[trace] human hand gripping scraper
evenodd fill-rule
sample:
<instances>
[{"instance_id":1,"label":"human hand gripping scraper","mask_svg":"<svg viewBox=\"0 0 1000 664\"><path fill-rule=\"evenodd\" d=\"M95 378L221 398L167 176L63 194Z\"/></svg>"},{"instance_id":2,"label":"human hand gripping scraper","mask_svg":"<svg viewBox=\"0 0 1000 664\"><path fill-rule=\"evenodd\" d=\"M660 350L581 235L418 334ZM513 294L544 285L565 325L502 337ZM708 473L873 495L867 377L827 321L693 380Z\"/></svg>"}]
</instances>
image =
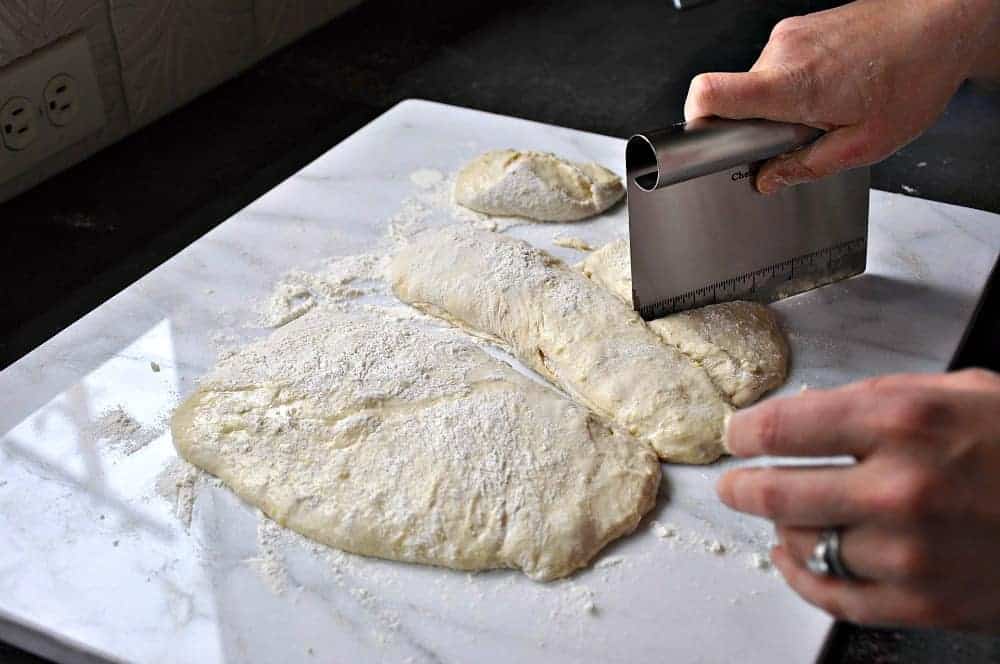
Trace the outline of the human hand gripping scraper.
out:
<instances>
[{"instance_id":1,"label":"human hand gripping scraper","mask_svg":"<svg viewBox=\"0 0 1000 664\"><path fill-rule=\"evenodd\" d=\"M767 303L864 272L866 261L870 173L867 167L847 171L764 196L753 185L758 167L764 160L800 148L817 139L824 132L808 126L760 120L734 120L703 118L631 137L626 148L627 190L634 308L646 320L718 302L744 300Z\"/></svg>"}]
</instances>

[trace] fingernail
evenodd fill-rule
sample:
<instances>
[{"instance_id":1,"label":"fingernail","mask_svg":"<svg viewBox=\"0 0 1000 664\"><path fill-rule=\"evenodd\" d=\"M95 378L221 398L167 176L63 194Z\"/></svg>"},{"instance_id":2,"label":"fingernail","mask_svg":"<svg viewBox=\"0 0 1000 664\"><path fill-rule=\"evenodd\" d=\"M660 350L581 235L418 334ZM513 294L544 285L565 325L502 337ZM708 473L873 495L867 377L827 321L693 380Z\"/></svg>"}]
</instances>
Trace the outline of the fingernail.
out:
<instances>
[{"instance_id":1,"label":"fingernail","mask_svg":"<svg viewBox=\"0 0 1000 664\"><path fill-rule=\"evenodd\" d=\"M738 452L733 445L737 442L735 432L739 430L741 420L746 417L746 410L729 413L724 420L723 445L729 453L738 456Z\"/></svg>"}]
</instances>

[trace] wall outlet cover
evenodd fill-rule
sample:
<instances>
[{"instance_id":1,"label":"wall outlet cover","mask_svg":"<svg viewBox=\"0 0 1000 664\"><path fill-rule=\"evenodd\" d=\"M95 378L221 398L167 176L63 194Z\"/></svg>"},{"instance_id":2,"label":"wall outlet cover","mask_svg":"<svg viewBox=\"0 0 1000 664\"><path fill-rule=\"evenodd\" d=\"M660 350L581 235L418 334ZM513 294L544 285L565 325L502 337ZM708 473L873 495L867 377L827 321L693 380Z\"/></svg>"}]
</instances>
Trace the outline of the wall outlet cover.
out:
<instances>
[{"instance_id":1,"label":"wall outlet cover","mask_svg":"<svg viewBox=\"0 0 1000 664\"><path fill-rule=\"evenodd\" d=\"M23 58L0 70L0 184L30 170L38 163L100 130L106 122L104 107L87 38L82 34L75 34L52 44Z\"/></svg>"}]
</instances>

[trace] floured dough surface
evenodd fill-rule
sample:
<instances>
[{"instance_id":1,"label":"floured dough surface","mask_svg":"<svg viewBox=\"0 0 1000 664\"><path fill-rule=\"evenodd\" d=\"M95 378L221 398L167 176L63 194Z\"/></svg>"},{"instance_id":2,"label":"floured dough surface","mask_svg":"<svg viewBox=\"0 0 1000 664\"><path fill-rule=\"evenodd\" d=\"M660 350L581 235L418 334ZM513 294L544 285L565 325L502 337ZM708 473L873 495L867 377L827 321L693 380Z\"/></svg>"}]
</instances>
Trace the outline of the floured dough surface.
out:
<instances>
[{"instance_id":1,"label":"floured dough surface","mask_svg":"<svg viewBox=\"0 0 1000 664\"><path fill-rule=\"evenodd\" d=\"M575 221L601 213L623 197L624 189L621 179L614 173L595 163L577 163L566 161L552 154L532 151L500 150L484 153L466 165L457 175L454 192L455 201L461 205L486 214L502 216L517 216L542 221Z\"/></svg>"},{"instance_id":2,"label":"floured dough surface","mask_svg":"<svg viewBox=\"0 0 1000 664\"><path fill-rule=\"evenodd\" d=\"M671 315L646 324L667 343L673 346L705 368L712 380L735 406L744 406L755 401L766 392L781 385L787 377L789 350L774 313L767 307L757 303L738 301L712 305ZM579 266L585 275L631 305L632 289L629 245L626 240L618 240L602 247L588 256Z\"/></svg>"},{"instance_id":3,"label":"floured dough surface","mask_svg":"<svg viewBox=\"0 0 1000 664\"><path fill-rule=\"evenodd\" d=\"M722 436L725 419L732 409L702 369L677 350L663 343L632 310L615 296L549 254L522 241L492 233L451 227L422 233L396 255L389 266L393 290L402 301L493 340L594 411L652 445L662 459L690 463L709 463L725 452Z\"/></svg>"},{"instance_id":4,"label":"floured dough surface","mask_svg":"<svg viewBox=\"0 0 1000 664\"><path fill-rule=\"evenodd\" d=\"M457 331L370 309L352 312L319 306L266 338L222 361L173 415L174 444L184 458L224 480L236 493L282 525L334 547L361 554L469 570L511 567L542 581L562 577L583 566L610 541L633 530L654 502L660 476L658 461L645 444L608 428L582 407L494 359Z\"/></svg>"}]
</instances>

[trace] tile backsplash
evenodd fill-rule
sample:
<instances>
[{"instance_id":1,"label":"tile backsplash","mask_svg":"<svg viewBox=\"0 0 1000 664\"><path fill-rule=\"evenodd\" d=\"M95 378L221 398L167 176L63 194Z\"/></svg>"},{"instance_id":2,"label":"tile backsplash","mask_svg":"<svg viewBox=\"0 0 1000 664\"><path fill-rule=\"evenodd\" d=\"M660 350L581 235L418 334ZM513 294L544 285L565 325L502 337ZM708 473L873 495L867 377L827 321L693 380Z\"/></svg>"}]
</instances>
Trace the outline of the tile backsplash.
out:
<instances>
[{"instance_id":1,"label":"tile backsplash","mask_svg":"<svg viewBox=\"0 0 1000 664\"><path fill-rule=\"evenodd\" d=\"M101 132L67 148L0 185L0 202L6 200L138 129L233 76L260 59L357 4L362 0L1 0L0 5L0 74L5 66L68 35L82 31L88 38L108 120Z\"/></svg>"}]
</instances>

